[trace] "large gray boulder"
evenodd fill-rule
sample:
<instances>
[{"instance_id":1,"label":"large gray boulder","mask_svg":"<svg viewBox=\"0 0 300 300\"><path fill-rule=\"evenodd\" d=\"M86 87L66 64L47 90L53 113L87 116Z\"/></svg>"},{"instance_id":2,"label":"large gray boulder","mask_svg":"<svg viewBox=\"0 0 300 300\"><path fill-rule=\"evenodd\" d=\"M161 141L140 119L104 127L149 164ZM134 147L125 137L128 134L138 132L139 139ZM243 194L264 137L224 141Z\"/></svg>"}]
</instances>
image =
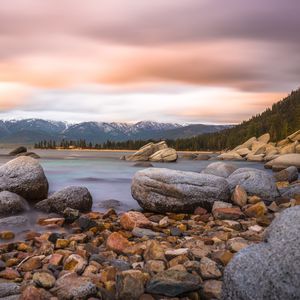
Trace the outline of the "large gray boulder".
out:
<instances>
[{"instance_id":1,"label":"large gray boulder","mask_svg":"<svg viewBox=\"0 0 300 300\"><path fill-rule=\"evenodd\" d=\"M6 190L17 194L23 197L28 201L38 201L47 198L48 192L48 182L43 170L43 169L36 159L29 157L25 156L21 156L10 161L0 167L0 191Z\"/></svg>"},{"instance_id":2,"label":"large gray boulder","mask_svg":"<svg viewBox=\"0 0 300 300\"><path fill-rule=\"evenodd\" d=\"M268 299L272 300L293 299L300 299L300 289L299 285L300 279L300 241L299 237L300 227L300 206L296 206L285 210L271 224L266 233L264 242L247 247L236 254L226 268L224 274L224 278L222 296L222 300L261 300Z\"/></svg>"},{"instance_id":3,"label":"large gray boulder","mask_svg":"<svg viewBox=\"0 0 300 300\"><path fill-rule=\"evenodd\" d=\"M229 189L227 181L223 178L212 175L172 170L163 168L150 168L136 172L134 176L131 187L132 195L143 209L156 212L193 212L196 207L200 206L210 210L215 200L225 201L229 201L230 197Z\"/></svg>"},{"instance_id":4,"label":"large gray boulder","mask_svg":"<svg viewBox=\"0 0 300 300\"><path fill-rule=\"evenodd\" d=\"M260 197L265 200L272 200L280 196L274 180L273 176L264 171L252 168L239 168L230 175L227 179L231 191L232 193L237 185L241 185L246 191L248 195L256 195Z\"/></svg>"},{"instance_id":5,"label":"large gray boulder","mask_svg":"<svg viewBox=\"0 0 300 300\"><path fill-rule=\"evenodd\" d=\"M221 162L215 162L210 164L200 173L204 174L208 174L226 178L236 170L237 170L237 167L235 165L227 163Z\"/></svg>"},{"instance_id":6,"label":"large gray boulder","mask_svg":"<svg viewBox=\"0 0 300 300\"><path fill-rule=\"evenodd\" d=\"M20 213L28 209L28 204L25 199L18 195L14 193L12 193L8 191L3 191L1 192L0 193L0 217L4 217L9 216Z\"/></svg>"},{"instance_id":7,"label":"large gray boulder","mask_svg":"<svg viewBox=\"0 0 300 300\"><path fill-rule=\"evenodd\" d=\"M64 210L68 207L74 209L84 212L90 211L93 203L91 194L87 188L78 186L69 186L53 194L48 198L44 200L37 203L35 207L40 210L48 213L52 212L55 213L62 214Z\"/></svg>"}]
</instances>

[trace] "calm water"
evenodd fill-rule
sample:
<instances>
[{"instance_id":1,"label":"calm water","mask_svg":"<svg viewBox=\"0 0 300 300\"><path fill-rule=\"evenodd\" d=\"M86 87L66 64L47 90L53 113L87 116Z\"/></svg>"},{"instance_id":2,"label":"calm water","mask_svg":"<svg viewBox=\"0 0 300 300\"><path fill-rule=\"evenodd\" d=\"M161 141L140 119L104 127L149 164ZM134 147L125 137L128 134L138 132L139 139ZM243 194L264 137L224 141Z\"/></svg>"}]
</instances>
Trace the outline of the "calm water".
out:
<instances>
[{"instance_id":1,"label":"calm water","mask_svg":"<svg viewBox=\"0 0 300 300\"><path fill-rule=\"evenodd\" d=\"M130 188L133 175L142 168L133 167L134 163L120 160L120 156L129 153L123 152L106 152L84 151L72 151L38 150L36 151L41 157L40 162L44 169L49 182L50 187L49 192L52 193L64 187L72 185L78 185L87 187L90 191L93 197L93 210L106 210L103 206L106 200L114 199L120 201L121 205L118 210L123 210L139 207L135 200L131 196ZM175 163L153 163L154 167L161 167L179 170L199 172L213 161L196 161L184 159L180 159ZM247 162L234 162L234 164L240 167L246 166L264 169L263 164ZM6 157L0 157L0 164L3 164L10 159ZM8 153L8 150L1 149L0 154Z\"/></svg>"}]
</instances>

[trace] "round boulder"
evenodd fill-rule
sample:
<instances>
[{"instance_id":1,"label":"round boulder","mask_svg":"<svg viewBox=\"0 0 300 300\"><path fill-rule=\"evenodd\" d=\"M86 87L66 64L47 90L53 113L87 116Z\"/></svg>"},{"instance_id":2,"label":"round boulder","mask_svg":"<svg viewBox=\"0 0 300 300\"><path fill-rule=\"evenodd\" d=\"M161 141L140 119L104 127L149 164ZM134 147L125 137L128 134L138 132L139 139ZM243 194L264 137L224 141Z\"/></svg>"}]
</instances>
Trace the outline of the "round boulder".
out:
<instances>
[{"instance_id":1,"label":"round boulder","mask_svg":"<svg viewBox=\"0 0 300 300\"><path fill-rule=\"evenodd\" d=\"M63 189L53 194L45 200L41 201L36 204L36 208L40 210L48 213L52 212L55 213L62 214L64 210L68 207L74 209L76 209L82 212L90 211L93 203L91 194L87 188L78 186L71 186Z\"/></svg>"},{"instance_id":2,"label":"round boulder","mask_svg":"<svg viewBox=\"0 0 300 300\"><path fill-rule=\"evenodd\" d=\"M23 197L28 201L38 201L47 198L48 192L48 182L43 170L43 169L36 159L26 156L21 156L10 161L0 167L0 191L6 190L17 194Z\"/></svg>"},{"instance_id":3,"label":"round boulder","mask_svg":"<svg viewBox=\"0 0 300 300\"><path fill-rule=\"evenodd\" d=\"M231 191L232 193L237 185L241 185L246 191L248 195L255 195L260 197L265 200L272 200L277 197L279 197L279 193L277 188L275 182L274 178L265 171L259 170L252 168L240 168L233 172L227 179Z\"/></svg>"},{"instance_id":4,"label":"round boulder","mask_svg":"<svg viewBox=\"0 0 300 300\"><path fill-rule=\"evenodd\" d=\"M208 174L226 178L231 174L238 168L232 164L230 164L222 162L215 162L210 164L200 173L204 174Z\"/></svg>"},{"instance_id":5,"label":"round boulder","mask_svg":"<svg viewBox=\"0 0 300 300\"><path fill-rule=\"evenodd\" d=\"M3 191L1 192L0 193L0 217L4 217L9 216L20 213L28 209L28 205L25 199L18 195L14 193L12 193L8 191Z\"/></svg>"},{"instance_id":6,"label":"round boulder","mask_svg":"<svg viewBox=\"0 0 300 300\"><path fill-rule=\"evenodd\" d=\"M255 299L259 300L268 299L300 299L299 279L300 277L300 259L300 242L299 236L300 228L300 206L296 206L285 210L275 219L267 230L264 242L244 248L236 254L227 266L224 273L224 278L222 295L221 299L226 300Z\"/></svg>"},{"instance_id":7,"label":"round boulder","mask_svg":"<svg viewBox=\"0 0 300 300\"><path fill-rule=\"evenodd\" d=\"M271 168L274 170L281 170L291 166L295 166L299 171L300 169L300 153L295 153L293 154L287 154L281 155L273 160L272 160L265 164L265 168Z\"/></svg>"},{"instance_id":8,"label":"round boulder","mask_svg":"<svg viewBox=\"0 0 300 300\"><path fill-rule=\"evenodd\" d=\"M139 204L143 209L160 213L169 212L193 212L195 208L200 206L210 210L212 207L215 200L229 201L230 197L229 187L227 181L223 178L212 175L172 170L163 168L149 168L137 172L134 176L131 188L133 198L136 199Z\"/></svg>"}]
</instances>

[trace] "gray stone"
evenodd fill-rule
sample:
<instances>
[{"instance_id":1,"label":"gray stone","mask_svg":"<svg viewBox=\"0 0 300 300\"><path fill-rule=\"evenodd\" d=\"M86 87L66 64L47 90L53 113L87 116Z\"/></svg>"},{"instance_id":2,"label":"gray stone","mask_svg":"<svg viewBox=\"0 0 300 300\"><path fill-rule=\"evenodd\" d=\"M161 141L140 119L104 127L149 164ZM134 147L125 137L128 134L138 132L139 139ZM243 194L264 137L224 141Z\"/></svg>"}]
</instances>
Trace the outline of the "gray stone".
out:
<instances>
[{"instance_id":1,"label":"gray stone","mask_svg":"<svg viewBox=\"0 0 300 300\"><path fill-rule=\"evenodd\" d=\"M228 184L224 178L206 174L202 174L191 172L178 171L161 168L149 168L137 172L134 176L131 188L133 198L137 200L141 207L147 210L161 213L166 212L193 212L195 208L200 206L210 210L215 200L229 201L230 197Z\"/></svg>"},{"instance_id":2,"label":"gray stone","mask_svg":"<svg viewBox=\"0 0 300 300\"><path fill-rule=\"evenodd\" d=\"M12 156L13 156L17 155L21 153L27 152L27 148L23 146L19 146L21 147L18 147L13 150L8 154Z\"/></svg>"},{"instance_id":3,"label":"gray stone","mask_svg":"<svg viewBox=\"0 0 300 300\"><path fill-rule=\"evenodd\" d=\"M21 156L10 161L0 167L0 191L6 190L17 194L23 197L28 201L38 201L46 198L48 194L48 182L43 170L43 169L36 159L29 157L25 156Z\"/></svg>"},{"instance_id":4,"label":"gray stone","mask_svg":"<svg viewBox=\"0 0 300 300\"><path fill-rule=\"evenodd\" d=\"M210 155L206 154L199 154L193 159L196 160L208 160L212 157Z\"/></svg>"},{"instance_id":5,"label":"gray stone","mask_svg":"<svg viewBox=\"0 0 300 300\"><path fill-rule=\"evenodd\" d=\"M298 170L295 166L291 166L274 174L274 177L276 181L285 181L292 182L297 180L298 178Z\"/></svg>"},{"instance_id":6,"label":"gray stone","mask_svg":"<svg viewBox=\"0 0 300 300\"><path fill-rule=\"evenodd\" d=\"M20 292L20 286L18 284L11 282L1 282L0 285L0 296L1 298L10 296L19 294Z\"/></svg>"},{"instance_id":7,"label":"gray stone","mask_svg":"<svg viewBox=\"0 0 300 300\"><path fill-rule=\"evenodd\" d=\"M292 198L300 197L300 184L295 184L281 190L280 191L283 198L291 199Z\"/></svg>"},{"instance_id":8,"label":"gray stone","mask_svg":"<svg viewBox=\"0 0 300 300\"><path fill-rule=\"evenodd\" d=\"M25 199L18 195L14 193L12 193L8 191L3 191L1 192L0 193L0 217L10 216L16 214L20 213L28 209L28 204Z\"/></svg>"},{"instance_id":9,"label":"gray stone","mask_svg":"<svg viewBox=\"0 0 300 300\"><path fill-rule=\"evenodd\" d=\"M260 197L266 200L272 200L277 197L279 197L279 193L274 180L273 176L264 171L251 168L240 168L231 174L227 179L231 191L233 192L237 185L241 185L246 191L248 195L255 195Z\"/></svg>"},{"instance_id":10,"label":"gray stone","mask_svg":"<svg viewBox=\"0 0 300 300\"><path fill-rule=\"evenodd\" d=\"M36 204L36 208L47 213L52 212L62 214L64 210L68 207L74 209L76 209L82 212L90 211L92 207L92 197L90 193L87 188L83 187L75 186L71 186L63 189L53 194L48 198Z\"/></svg>"},{"instance_id":11,"label":"gray stone","mask_svg":"<svg viewBox=\"0 0 300 300\"><path fill-rule=\"evenodd\" d=\"M0 221L0 229L10 228L17 227L21 228L24 226L29 224L29 219L25 216L10 216L12 217L1 218Z\"/></svg>"},{"instance_id":12,"label":"gray stone","mask_svg":"<svg viewBox=\"0 0 300 300\"><path fill-rule=\"evenodd\" d=\"M58 298L62 300L77 299L88 299L89 296L96 294L97 290L96 285L92 283L91 279L87 277L79 276L73 272L72 273L68 273L58 278L56 282L54 287L55 293Z\"/></svg>"},{"instance_id":13,"label":"gray stone","mask_svg":"<svg viewBox=\"0 0 300 300\"><path fill-rule=\"evenodd\" d=\"M151 294L155 294L164 295L170 297L174 297L182 294L188 292L194 291L200 289L200 278L197 276L189 273L185 271L171 270L166 270L155 275L151 278L146 287L146 291Z\"/></svg>"},{"instance_id":14,"label":"gray stone","mask_svg":"<svg viewBox=\"0 0 300 300\"><path fill-rule=\"evenodd\" d=\"M209 174L217 176L226 178L236 170L238 168L232 164L221 162L215 162L210 164L200 173L205 174Z\"/></svg>"},{"instance_id":15,"label":"gray stone","mask_svg":"<svg viewBox=\"0 0 300 300\"><path fill-rule=\"evenodd\" d=\"M300 228L300 206L296 206L285 210L272 222L266 233L264 242L247 247L236 254L227 266L224 273L224 279L222 295L222 300L246 300L254 299L258 300L269 299L300 299L300 290L299 286L300 278L300 242L299 236Z\"/></svg>"},{"instance_id":16,"label":"gray stone","mask_svg":"<svg viewBox=\"0 0 300 300\"><path fill-rule=\"evenodd\" d=\"M160 236L163 234L156 232L155 232L149 229L143 228L135 227L132 231L133 236L140 237L140 238L144 236L151 237Z\"/></svg>"}]
</instances>

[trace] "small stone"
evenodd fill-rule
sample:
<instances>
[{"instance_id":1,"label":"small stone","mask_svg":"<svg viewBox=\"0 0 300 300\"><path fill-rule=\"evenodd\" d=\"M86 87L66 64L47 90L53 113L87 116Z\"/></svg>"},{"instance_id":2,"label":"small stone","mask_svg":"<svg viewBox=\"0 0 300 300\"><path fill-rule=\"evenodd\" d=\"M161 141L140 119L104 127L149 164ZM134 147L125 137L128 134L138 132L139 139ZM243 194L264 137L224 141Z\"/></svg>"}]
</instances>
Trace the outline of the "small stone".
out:
<instances>
[{"instance_id":1,"label":"small stone","mask_svg":"<svg viewBox=\"0 0 300 300\"><path fill-rule=\"evenodd\" d=\"M172 267L177 265L181 265L185 263L185 262L189 260L187 256L185 255L179 255L181 256L177 256L170 260L169 262L169 266Z\"/></svg>"},{"instance_id":2,"label":"small stone","mask_svg":"<svg viewBox=\"0 0 300 300\"><path fill-rule=\"evenodd\" d=\"M127 247L131 246L131 243L125 238L120 234L116 232L113 233L108 236L106 243L106 244L108 248L116 252L117 253L122 253Z\"/></svg>"},{"instance_id":3,"label":"small stone","mask_svg":"<svg viewBox=\"0 0 300 300\"><path fill-rule=\"evenodd\" d=\"M241 207L245 206L247 203L247 193L245 189L241 185L237 185L234 190L231 198L233 203Z\"/></svg>"},{"instance_id":4,"label":"small stone","mask_svg":"<svg viewBox=\"0 0 300 300\"><path fill-rule=\"evenodd\" d=\"M122 215L120 219L120 223L122 227L126 230L132 230L136 227L140 227L145 228L150 227L152 223L140 212L134 211L130 211L123 214Z\"/></svg>"},{"instance_id":5,"label":"small stone","mask_svg":"<svg viewBox=\"0 0 300 300\"><path fill-rule=\"evenodd\" d=\"M222 274L217 266L216 262L206 257L205 257L201 259L200 266L200 272L203 279L214 279L218 278L222 276Z\"/></svg>"},{"instance_id":6,"label":"small stone","mask_svg":"<svg viewBox=\"0 0 300 300\"><path fill-rule=\"evenodd\" d=\"M0 232L0 239L7 240L14 239L15 235L14 232L10 231L4 231Z\"/></svg>"},{"instance_id":7,"label":"small stone","mask_svg":"<svg viewBox=\"0 0 300 300\"><path fill-rule=\"evenodd\" d=\"M207 210L206 209L201 207L197 207L194 211L194 215L203 215L207 214Z\"/></svg>"},{"instance_id":8,"label":"small stone","mask_svg":"<svg viewBox=\"0 0 300 300\"><path fill-rule=\"evenodd\" d=\"M261 198L257 196L253 195L255 196L248 196L248 198L247 202L250 204L255 204L261 201Z\"/></svg>"},{"instance_id":9,"label":"small stone","mask_svg":"<svg viewBox=\"0 0 300 300\"><path fill-rule=\"evenodd\" d=\"M221 201L215 201L212 208L212 213L215 209L224 208L231 208L232 206L232 204L230 203L225 202Z\"/></svg>"},{"instance_id":10,"label":"small stone","mask_svg":"<svg viewBox=\"0 0 300 300\"><path fill-rule=\"evenodd\" d=\"M81 274L84 270L87 265L87 261L79 255L75 254L71 254L66 260L64 264L64 270L65 270L78 273L79 274Z\"/></svg>"},{"instance_id":11,"label":"small stone","mask_svg":"<svg viewBox=\"0 0 300 300\"><path fill-rule=\"evenodd\" d=\"M49 264L57 266L61 264L63 259L63 255L57 253L53 253L55 254L52 254L49 260Z\"/></svg>"},{"instance_id":12,"label":"small stone","mask_svg":"<svg viewBox=\"0 0 300 300\"><path fill-rule=\"evenodd\" d=\"M63 239L57 239L55 244L55 248L58 249L63 249L67 247L68 247L69 243L69 240Z\"/></svg>"},{"instance_id":13,"label":"small stone","mask_svg":"<svg viewBox=\"0 0 300 300\"><path fill-rule=\"evenodd\" d=\"M70 208L71 207L67 207L63 212L63 217L65 218L65 222L68 223L72 223L78 219L80 215L80 214L79 210Z\"/></svg>"},{"instance_id":14,"label":"small stone","mask_svg":"<svg viewBox=\"0 0 300 300\"><path fill-rule=\"evenodd\" d=\"M89 228L97 227L98 225L98 223L94 220L90 218L86 215L84 215L80 216L77 220L77 222L80 228L84 231L91 229Z\"/></svg>"},{"instance_id":15,"label":"small stone","mask_svg":"<svg viewBox=\"0 0 300 300\"><path fill-rule=\"evenodd\" d=\"M159 226L163 228L167 227L169 224L169 220L168 216L166 216L159 221Z\"/></svg>"},{"instance_id":16,"label":"small stone","mask_svg":"<svg viewBox=\"0 0 300 300\"><path fill-rule=\"evenodd\" d=\"M48 289L53 287L55 283L56 280L54 276L47 272L35 272L33 276L33 281L37 286L42 287Z\"/></svg>"},{"instance_id":17,"label":"small stone","mask_svg":"<svg viewBox=\"0 0 300 300\"><path fill-rule=\"evenodd\" d=\"M63 235L61 233L53 232L49 235L48 240L49 241L54 244L56 243L57 239L59 239L63 237Z\"/></svg>"},{"instance_id":18,"label":"small stone","mask_svg":"<svg viewBox=\"0 0 300 300\"><path fill-rule=\"evenodd\" d=\"M5 299L8 300L11 298L8 296L18 295L20 292L20 287L18 284L11 282L0 282L0 299L5 300ZM17 299L19 298L14 298ZM13 297L12 299L14 299Z\"/></svg>"},{"instance_id":19,"label":"small stone","mask_svg":"<svg viewBox=\"0 0 300 300\"><path fill-rule=\"evenodd\" d=\"M30 258L24 262L19 266L19 270L23 272L27 272L32 271L38 269L42 267L42 262L41 257L37 256L35 256Z\"/></svg>"},{"instance_id":20,"label":"small stone","mask_svg":"<svg viewBox=\"0 0 300 300\"><path fill-rule=\"evenodd\" d=\"M231 208L225 207L227 208L218 208L213 210L213 214L216 219L225 220L235 220L239 219L243 217L243 213L241 211L239 207L229 207Z\"/></svg>"},{"instance_id":21,"label":"small stone","mask_svg":"<svg viewBox=\"0 0 300 300\"><path fill-rule=\"evenodd\" d=\"M237 238L233 238L229 240L228 239L227 245L230 250L234 252L237 252L241 250L249 245L247 241L245 239L238 237Z\"/></svg>"},{"instance_id":22,"label":"small stone","mask_svg":"<svg viewBox=\"0 0 300 300\"><path fill-rule=\"evenodd\" d=\"M147 292L151 294L155 294L164 295L170 297L175 297L178 295L189 292L194 291L199 289L200 279L197 275L191 274L185 271L171 270L167 270L157 274L152 277L148 283L146 288Z\"/></svg>"},{"instance_id":23,"label":"small stone","mask_svg":"<svg viewBox=\"0 0 300 300\"><path fill-rule=\"evenodd\" d=\"M223 222L226 227L239 231L241 230L241 224L239 222L232 220L224 220Z\"/></svg>"},{"instance_id":24,"label":"small stone","mask_svg":"<svg viewBox=\"0 0 300 300\"><path fill-rule=\"evenodd\" d=\"M40 300L49 299L51 298L51 294L45 290L43 289L39 289L32 285L29 285L25 287L25 288L22 292L21 297L18 299L23 300L33 300L31 299Z\"/></svg>"},{"instance_id":25,"label":"small stone","mask_svg":"<svg viewBox=\"0 0 300 300\"><path fill-rule=\"evenodd\" d=\"M189 248L181 248L177 249L170 249L165 251L165 255L168 257L175 257L181 255L187 255L189 252Z\"/></svg>"},{"instance_id":26,"label":"small stone","mask_svg":"<svg viewBox=\"0 0 300 300\"><path fill-rule=\"evenodd\" d=\"M224 266L225 266L229 263L233 256L233 255L234 254L227 250L221 250L212 253L212 259L221 264Z\"/></svg>"},{"instance_id":27,"label":"small stone","mask_svg":"<svg viewBox=\"0 0 300 300\"><path fill-rule=\"evenodd\" d=\"M273 212L278 212L279 210L279 208L275 201L273 201L268 207L269 210Z\"/></svg>"},{"instance_id":28,"label":"small stone","mask_svg":"<svg viewBox=\"0 0 300 300\"><path fill-rule=\"evenodd\" d=\"M64 224L65 219L63 218L50 218L46 219L42 219L38 220L38 224L42 226L54 225L61 226Z\"/></svg>"},{"instance_id":29,"label":"small stone","mask_svg":"<svg viewBox=\"0 0 300 300\"><path fill-rule=\"evenodd\" d=\"M171 235L174 236L181 236L182 235L182 231L177 227L171 227L170 230Z\"/></svg>"},{"instance_id":30,"label":"small stone","mask_svg":"<svg viewBox=\"0 0 300 300\"><path fill-rule=\"evenodd\" d=\"M113 281L115 280L116 272L117 274L117 269L115 267L111 266L108 267L101 271L100 278L100 279L102 282Z\"/></svg>"},{"instance_id":31,"label":"small stone","mask_svg":"<svg viewBox=\"0 0 300 300\"><path fill-rule=\"evenodd\" d=\"M258 217L262 216L267 213L267 208L265 204L261 201L249 207L244 211L247 216L252 217Z\"/></svg>"},{"instance_id":32,"label":"small stone","mask_svg":"<svg viewBox=\"0 0 300 300\"><path fill-rule=\"evenodd\" d=\"M262 232L264 229L262 226L256 225L252 225L254 226L250 226L249 229L250 230L255 232L258 233Z\"/></svg>"},{"instance_id":33,"label":"small stone","mask_svg":"<svg viewBox=\"0 0 300 300\"><path fill-rule=\"evenodd\" d=\"M138 270L127 270L117 274L116 281L116 283L117 299L128 300L138 300L144 292L144 288L145 278L142 272Z\"/></svg>"},{"instance_id":34,"label":"small stone","mask_svg":"<svg viewBox=\"0 0 300 300\"><path fill-rule=\"evenodd\" d=\"M148 241L146 245L146 249L144 253L144 257L145 261L152 260L165 260L165 257L164 250L160 244L160 243L154 240L150 240L152 241Z\"/></svg>"},{"instance_id":35,"label":"small stone","mask_svg":"<svg viewBox=\"0 0 300 300\"><path fill-rule=\"evenodd\" d=\"M18 271L11 268L6 268L6 269L1 271L0 274L0 278L11 280L14 280L20 277L21 277Z\"/></svg>"},{"instance_id":36,"label":"small stone","mask_svg":"<svg viewBox=\"0 0 300 300\"><path fill-rule=\"evenodd\" d=\"M145 270L151 273L158 273L164 271L166 269L164 261L158 260L150 260L146 262L145 266Z\"/></svg>"},{"instance_id":37,"label":"small stone","mask_svg":"<svg viewBox=\"0 0 300 300\"><path fill-rule=\"evenodd\" d=\"M141 237L140 238L145 236L150 237L160 236L161 234L162 233L155 232L149 229L143 228L135 227L132 231L133 236L137 237Z\"/></svg>"},{"instance_id":38,"label":"small stone","mask_svg":"<svg viewBox=\"0 0 300 300\"><path fill-rule=\"evenodd\" d=\"M208 281L204 281L203 288L203 292L204 296L208 299L221 299L222 283L222 281L214 280L206 280Z\"/></svg>"}]
</instances>

